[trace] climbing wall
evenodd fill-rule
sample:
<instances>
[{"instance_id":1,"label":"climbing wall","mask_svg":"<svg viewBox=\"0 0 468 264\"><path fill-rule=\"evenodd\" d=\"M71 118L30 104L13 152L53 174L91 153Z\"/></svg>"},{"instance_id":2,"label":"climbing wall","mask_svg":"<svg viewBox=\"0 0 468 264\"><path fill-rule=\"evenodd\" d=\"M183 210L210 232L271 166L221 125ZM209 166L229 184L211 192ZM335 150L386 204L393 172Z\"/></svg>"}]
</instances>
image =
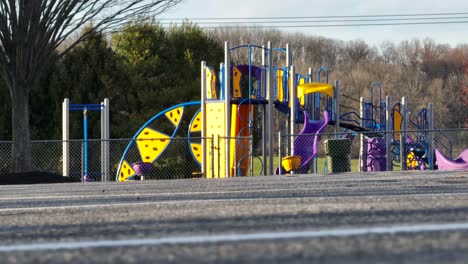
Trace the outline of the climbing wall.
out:
<instances>
[{"instance_id":1,"label":"climbing wall","mask_svg":"<svg viewBox=\"0 0 468 264\"><path fill-rule=\"evenodd\" d=\"M224 102L220 101L218 102L210 102L206 104L206 135L208 138L212 138L215 140L208 140L206 145L207 149L207 163L206 178L226 178L226 140L224 139L226 136L226 124L225 117L226 111ZM222 138L218 141L218 137Z\"/></svg>"}]
</instances>

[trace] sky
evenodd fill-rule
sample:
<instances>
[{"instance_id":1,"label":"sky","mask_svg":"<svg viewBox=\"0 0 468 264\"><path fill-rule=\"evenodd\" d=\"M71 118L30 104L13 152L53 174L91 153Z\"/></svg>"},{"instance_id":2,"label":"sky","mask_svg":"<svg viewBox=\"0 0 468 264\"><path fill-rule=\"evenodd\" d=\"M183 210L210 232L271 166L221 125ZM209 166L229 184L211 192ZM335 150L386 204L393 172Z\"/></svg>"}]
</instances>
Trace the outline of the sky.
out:
<instances>
[{"instance_id":1,"label":"sky","mask_svg":"<svg viewBox=\"0 0 468 264\"><path fill-rule=\"evenodd\" d=\"M363 40L372 45L379 45L386 40L396 43L406 40L430 38L440 44L449 44L454 48L457 44L468 43L468 1L464 0L320 0L238 0L234 1L216 0L183 0L180 4L163 14L158 18L185 18L189 20L193 18L231 18L254 17L295 17L338 16L396 15L407 14L465 13L467 14L457 15L464 18L458 19L467 23L455 24L447 24L388 26L331 27L277 28L280 30L290 32L299 32L312 36L321 36L334 39L347 41L352 40ZM334 24L342 24L342 22L335 22ZM447 21L447 18L438 21Z\"/></svg>"}]
</instances>

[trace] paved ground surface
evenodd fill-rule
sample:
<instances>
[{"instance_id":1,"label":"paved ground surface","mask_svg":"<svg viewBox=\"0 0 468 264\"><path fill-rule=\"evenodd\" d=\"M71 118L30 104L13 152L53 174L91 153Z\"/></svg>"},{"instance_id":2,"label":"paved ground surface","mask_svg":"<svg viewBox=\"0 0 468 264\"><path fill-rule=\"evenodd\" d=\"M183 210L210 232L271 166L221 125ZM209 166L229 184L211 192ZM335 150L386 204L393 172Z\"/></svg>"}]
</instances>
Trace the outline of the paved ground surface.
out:
<instances>
[{"instance_id":1,"label":"paved ground surface","mask_svg":"<svg viewBox=\"0 0 468 264\"><path fill-rule=\"evenodd\" d=\"M404 174L392 173L285 176L257 177L216 180L195 179L189 180L130 182L124 183L68 183L41 185L0 185L0 263L468 263L468 172L409 172Z\"/></svg>"}]
</instances>

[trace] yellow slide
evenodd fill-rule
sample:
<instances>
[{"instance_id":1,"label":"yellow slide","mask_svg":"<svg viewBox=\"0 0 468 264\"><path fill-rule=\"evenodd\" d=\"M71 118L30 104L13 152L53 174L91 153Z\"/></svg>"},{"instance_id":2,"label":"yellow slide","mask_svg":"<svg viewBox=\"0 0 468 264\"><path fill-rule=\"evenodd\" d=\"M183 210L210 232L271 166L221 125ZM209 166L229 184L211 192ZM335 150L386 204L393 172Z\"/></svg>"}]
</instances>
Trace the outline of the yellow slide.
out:
<instances>
[{"instance_id":1,"label":"yellow slide","mask_svg":"<svg viewBox=\"0 0 468 264\"><path fill-rule=\"evenodd\" d=\"M298 85L297 92L297 96L300 100L300 103L302 107L305 103L305 99L304 95L310 94L313 93L323 93L329 96L329 97L333 97L334 95L334 89L333 85L330 84L313 82L314 83L306 83Z\"/></svg>"},{"instance_id":2,"label":"yellow slide","mask_svg":"<svg viewBox=\"0 0 468 264\"><path fill-rule=\"evenodd\" d=\"M297 93L298 98L300 98L307 94L316 93L324 93L328 95L329 97L333 97L334 95L334 89L333 85L330 84L313 82L314 83L310 83L300 84L298 87L298 95Z\"/></svg>"}]
</instances>

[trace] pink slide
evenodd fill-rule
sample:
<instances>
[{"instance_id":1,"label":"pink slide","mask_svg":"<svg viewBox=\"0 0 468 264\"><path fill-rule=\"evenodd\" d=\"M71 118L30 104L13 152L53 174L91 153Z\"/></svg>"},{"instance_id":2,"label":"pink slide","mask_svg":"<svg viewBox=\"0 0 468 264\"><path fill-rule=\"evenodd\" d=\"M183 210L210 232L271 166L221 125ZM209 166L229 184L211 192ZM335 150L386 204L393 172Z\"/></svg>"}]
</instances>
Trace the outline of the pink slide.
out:
<instances>
[{"instance_id":1,"label":"pink slide","mask_svg":"<svg viewBox=\"0 0 468 264\"><path fill-rule=\"evenodd\" d=\"M466 149L454 160L452 160L443 154L439 149L435 149L435 153L437 165L439 170L468 170L468 149Z\"/></svg>"}]
</instances>

